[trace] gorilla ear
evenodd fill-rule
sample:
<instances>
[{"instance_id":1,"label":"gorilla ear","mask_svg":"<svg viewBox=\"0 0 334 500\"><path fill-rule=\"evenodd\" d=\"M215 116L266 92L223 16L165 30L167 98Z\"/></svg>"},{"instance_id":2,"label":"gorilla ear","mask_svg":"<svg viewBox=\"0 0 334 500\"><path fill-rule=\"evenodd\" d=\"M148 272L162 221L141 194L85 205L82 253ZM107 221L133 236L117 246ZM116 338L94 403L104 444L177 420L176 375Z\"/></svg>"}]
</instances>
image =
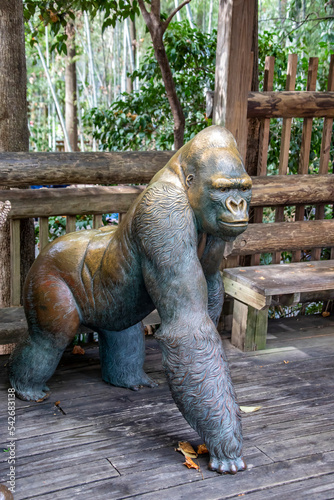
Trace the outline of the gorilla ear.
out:
<instances>
[{"instance_id":1,"label":"gorilla ear","mask_svg":"<svg viewBox=\"0 0 334 500\"><path fill-rule=\"evenodd\" d=\"M186 178L185 182L188 188L189 188L194 178L194 175L190 174L186 177Z\"/></svg>"}]
</instances>

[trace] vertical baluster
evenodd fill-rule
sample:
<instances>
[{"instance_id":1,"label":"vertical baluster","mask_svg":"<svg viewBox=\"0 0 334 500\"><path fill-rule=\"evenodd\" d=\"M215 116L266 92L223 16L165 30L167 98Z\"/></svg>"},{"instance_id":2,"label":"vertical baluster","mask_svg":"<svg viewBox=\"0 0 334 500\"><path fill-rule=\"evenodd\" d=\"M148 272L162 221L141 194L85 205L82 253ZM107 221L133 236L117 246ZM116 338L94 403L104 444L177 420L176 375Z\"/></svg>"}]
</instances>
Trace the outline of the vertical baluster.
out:
<instances>
[{"instance_id":1,"label":"vertical baluster","mask_svg":"<svg viewBox=\"0 0 334 500\"><path fill-rule=\"evenodd\" d=\"M313 118L305 118L303 122L302 141L299 162L298 174L308 174L311 139ZM316 91L316 83L318 67L318 57L311 57L309 60L308 76L307 81L307 91ZM303 205L296 206L295 221L303 221L304 219L305 206ZM301 251L297 250L292 253L292 262L298 262L301 260Z\"/></svg>"},{"instance_id":2,"label":"vertical baluster","mask_svg":"<svg viewBox=\"0 0 334 500\"><path fill-rule=\"evenodd\" d=\"M10 246L11 274L11 306L20 306L20 294L21 290L20 281L20 219L10 219Z\"/></svg>"},{"instance_id":3,"label":"vertical baluster","mask_svg":"<svg viewBox=\"0 0 334 500\"><path fill-rule=\"evenodd\" d=\"M288 172L288 166L290 143L292 118L284 118L283 121L281 139L280 159L279 162L279 175L286 175ZM297 62L298 58L297 54L289 54L288 61L286 88L287 91L295 89L296 76L297 68ZM276 209L275 220L277 222L284 222L284 207L279 207ZM272 259L272 263L280 263L281 257L281 252L274 252Z\"/></svg>"},{"instance_id":4,"label":"vertical baluster","mask_svg":"<svg viewBox=\"0 0 334 500\"><path fill-rule=\"evenodd\" d=\"M40 217L39 220L39 237L40 251L48 244L49 240L49 230L48 217Z\"/></svg>"},{"instance_id":5,"label":"vertical baluster","mask_svg":"<svg viewBox=\"0 0 334 500\"><path fill-rule=\"evenodd\" d=\"M66 216L66 233L75 232L76 230L76 216L70 215L72 216Z\"/></svg>"}]
</instances>

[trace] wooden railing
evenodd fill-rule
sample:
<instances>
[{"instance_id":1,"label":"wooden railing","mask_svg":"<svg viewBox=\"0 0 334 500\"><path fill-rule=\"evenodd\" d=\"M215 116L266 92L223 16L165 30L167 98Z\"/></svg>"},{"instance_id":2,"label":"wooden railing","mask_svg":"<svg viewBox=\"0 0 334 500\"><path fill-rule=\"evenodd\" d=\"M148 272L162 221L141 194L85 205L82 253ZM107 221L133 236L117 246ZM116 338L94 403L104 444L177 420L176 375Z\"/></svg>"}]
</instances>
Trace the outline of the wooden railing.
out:
<instances>
[{"instance_id":1,"label":"wooden railing","mask_svg":"<svg viewBox=\"0 0 334 500\"><path fill-rule=\"evenodd\" d=\"M75 231L76 215L81 214L93 215L93 228L101 227L102 214L114 212L125 213L145 186L103 186L56 188L34 190L14 189L0 191L0 201L8 199L12 206L9 216L11 224L12 305L19 305L20 298L20 218L39 218L40 236L40 249L48 243L49 224L48 216L66 215L66 232ZM247 231L236 240L231 255L247 255L262 252L271 252L304 248L330 247L334 246L334 220L318 220L301 222L283 222L267 224L260 223L250 225ZM253 193L251 207L258 207L290 205L321 204L334 203L334 174L313 176L274 176L253 178ZM139 174L130 177L137 182L140 178ZM77 174L86 167L77 166ZM97 174L92 166L92 179ZM53 177L49 176L49 181L51 184ZM158 160L156 169L160 168ZM26 182L22 178L20 184Z\"/></svg>"},{"instance_id":2,"label":"wooden railing","mask_svg":"<svg viewBox=\"0 0 334 500\"><path fill-rule=\"evenodd\" d=\"M334 203L334 177L328 173L329 156L334 112L334 55L331 59L327 92L315 92L317 58L310 58L307 92L294 92L297 60L295 55L290 55L287 78L287 88L285 92L272 92L273 83L274 57L267 57L266 62L264 93L250 93L248 100L248 117L258 117L261 121L257 173L260 177L254 177L252 205L254 209L254 224L236 240L232 255L252 255L252 264L258 264L261 252L273 252L273 262L279 261L283 250L293 251L293 260L299 260L301 248L313 249L312 258L319 259L321 247L334 247L334 220L324 220L324 204ZM125 212L154 174L164 166L172 156L173 152L150 152L105 153L0 153L0 184L14 189L0 191L0 201L11 200L12 208L9 215L11 223L11 273L12 305L20 304L20 218L38 217L40 226L40 247L44 247L48 241L48 217L56 215L66 215L66 232L75 230L76 215L93 215L93 228L100 227L103 213ZM283 123L279 167L279 175L266 177L269 133L269 120L274 117L283 117ZM298 175L287 176L290 141L291 117L304 117L304 123ZM316 116L324 117L323 138L321 149L319 174L308 176L309 155L311 142L312 120ZM17 188L35 185L82 184L86 187L31 190ZM263 207L276 207L275 223L263 224ZM284 222L283 208L290 205L296 206L295 222ZM304 205L316 205L316 221L304 221Z\"/></svg>"}]
</instances>

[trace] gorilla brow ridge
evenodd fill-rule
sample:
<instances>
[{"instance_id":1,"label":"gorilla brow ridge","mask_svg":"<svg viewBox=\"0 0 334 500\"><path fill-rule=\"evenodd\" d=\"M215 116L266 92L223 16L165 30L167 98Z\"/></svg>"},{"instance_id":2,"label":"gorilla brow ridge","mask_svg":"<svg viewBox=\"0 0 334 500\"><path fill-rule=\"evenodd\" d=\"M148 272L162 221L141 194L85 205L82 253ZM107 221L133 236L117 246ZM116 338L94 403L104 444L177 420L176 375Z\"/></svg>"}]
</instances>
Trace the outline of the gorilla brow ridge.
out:
<instances>
[{"instance_id":1,"label":"gorilla brow ridge","mask_svg":"<svg viewBox=\"0 0 334 500\"><path fill-rule=\"evenodd\" d=\"M155 261L160 266L172 262L177 263L187 242L197 241L193 215L187 198L184 191L169 183L161 183L157 182L150 187L145 194L140 204L139 209L136 214L135 227L145 254Z\"/></svg>"}]
</instances>

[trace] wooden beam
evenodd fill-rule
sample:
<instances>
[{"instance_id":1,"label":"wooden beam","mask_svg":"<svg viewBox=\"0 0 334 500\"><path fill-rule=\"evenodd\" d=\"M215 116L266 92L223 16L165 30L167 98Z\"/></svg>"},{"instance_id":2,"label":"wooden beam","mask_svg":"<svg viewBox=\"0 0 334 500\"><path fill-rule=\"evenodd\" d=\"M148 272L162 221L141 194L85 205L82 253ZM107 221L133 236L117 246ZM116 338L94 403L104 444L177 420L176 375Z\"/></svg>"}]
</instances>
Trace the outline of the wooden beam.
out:
<instances>
[{"instance_id":1,"label":"wooden beam","mask_svg":"<svg viewBox=\"0 0 334 500\"><path fill-rule=\"evenodd\" d=\"M12 206L9 218L48 217L54 215L71 215L98 214L116 212L125 213L137 197L142 193L144 186L93 186L91 187L65 188L55 188L35 190L24 190L18 189L0 190L0 202L9 199ZM326 175L314 175L266 176L253 178L253 190L251 206L255 207L288 205L334 203L334 173Z\"/></svg>"},{"instance_id":2,"label":"wooden beam","mask_svg":"<svg viewBox=\"0 0 334 500\"><path fill-rule=\"evenodd\" d=\"M146 152L68 153L0 153L0 185L13 186L41 185L88 184L94 183L103 184L140 183L148 183L157 171L163 168L176 151L150 151Z\"/></svg>"},{"instance_id":3,"label":"wooden beam","mask_svg":"<svg viewBox=\"0 0 334 500\"><path fill-rule=\"evenodd\" d=\"M252 58L251 54L253 26L252 21L254 17L255 0L220 0L219 9L215 85L213 116L213 123L223 125L231 131L236 139L240 153L244 159L246 155L247 135L248 128L247 117L247 98L251 86Z\"/></svg>"},{"instance_id":4,"label":"wooden beam","mask_svg":"<svg viewBox=\"0 0 334 500\"><path fill-rule=\"evenodd\" d=\"M334 203L334 174L328 174L326 175L281 175L257 177L253 177L253 184L251 206L267 206L290 205L305 204Z\"/></svg>"},{"instance_id":5,"label":"wooden beam","mask_svg":"<svg viewBox=\"0 0 334 500\"><path fill-rule=\"evenodd\" d=\"M334 118L334 92L281 91L283 92L250 92L248 98L248 109L247 114L248 118L258 117L259 118L291 118L298 117L302 118L323 117Z\"/></svg>"},{"instance_id":6,"label":"wooden beam","mask_svg":"<svg viewBox=\"0 0 334 500\"><path fill-rule=\"evenodd\" d=\"M144 187L140 186L93 186L82 188L69 188L30 190L13 189L9 191L0 191L0 200L5 196L9 194L13 204L10 216L11 219L34 217L49 217L53 215L66 215L70 216L90 214L94 215L96 214L126 212L137 197L143 191Z\"/></svg>"},{"instance_id":7,"label":"wooden beam","mask_svg":"<svg viewBox=\"0 0 334 500\"><path fill-rule=\"evenodd\" d=\"M232 255L246 255L256 253L268 253L276 251L291 250L289 251L305 248L307 249L316 248L321 241L321 247L330 247L334 246L334 220L327 220L320 220L296 222L286 222L262 224L251 224L246 231L235 240L232 252Z\"/></svg>"}]
</instances>

